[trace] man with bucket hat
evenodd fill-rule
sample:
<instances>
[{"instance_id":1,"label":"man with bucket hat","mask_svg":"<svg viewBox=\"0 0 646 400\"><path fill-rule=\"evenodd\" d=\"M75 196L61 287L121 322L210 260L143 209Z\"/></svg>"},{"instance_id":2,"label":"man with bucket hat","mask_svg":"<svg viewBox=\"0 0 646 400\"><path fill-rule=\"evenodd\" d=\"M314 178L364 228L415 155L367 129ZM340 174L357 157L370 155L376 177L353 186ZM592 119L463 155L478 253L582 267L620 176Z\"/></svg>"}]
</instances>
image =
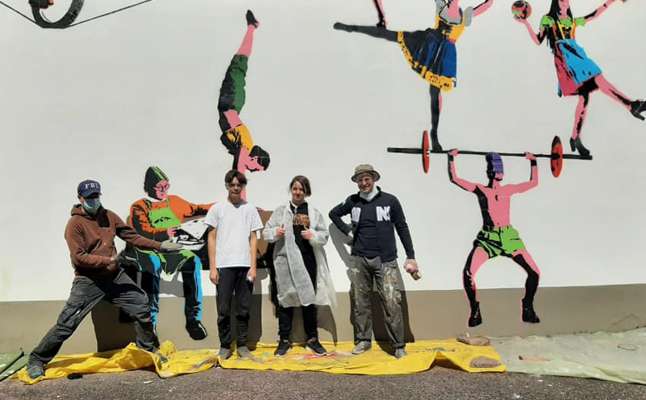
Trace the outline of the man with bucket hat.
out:
<instances>
[{"instance_id":1,"label":"man with bucket hat","mask_svg":"<svg viewBox=\"0 0 646 400\"><path fill-rule=\"evenodd\" d=\"M398 234L406 252L405 270L412 274L418 271L410 232L400 203L394 195L384 192L374 184L380 179L380 175L370 164L361 164L356 167L351 179L359 187L359 192L350 196L342 203L332 209L329 216L338 229L350 237L352 245L352 261L349 272L352 285L353 319L355 342L353 354L361 354L371 348L372 333L372 317L370 296L374 283L382 304L387 334L394 350L394 357L399 358L405 356L404 326L401 305L402 299L397 261L397 252L394 230ZM351 225L347 225L341 218L350 213Z\"/></svg>"},{"instance_id":2,"label":"man with bucket hat","mask_svg":"<svg viewBox=\"0 0 646 400\"><path fill-rule=\"evenodd\" d=\"M44 375L44 366L53 359L66 339L70 337L85 317L102 299L106 299L123 310L135 320L136 343L139 348L155 353L160 345L153 327L148 301L145 293L119 267L114 239L115 235L132 245L153 250L170 251L180 250L181 246L168 241L160 242L147 239L139 235L113 212L102 207L100 199L101 189L99 182L92 180L85 180L78 185L77 192L80 203L73 207L65 231L65 238L70 252L71 262L75 272L75 276L69 297L55 324L30 354L27 369L30 378L35 379Z\"/></svg>"}]
</instances>

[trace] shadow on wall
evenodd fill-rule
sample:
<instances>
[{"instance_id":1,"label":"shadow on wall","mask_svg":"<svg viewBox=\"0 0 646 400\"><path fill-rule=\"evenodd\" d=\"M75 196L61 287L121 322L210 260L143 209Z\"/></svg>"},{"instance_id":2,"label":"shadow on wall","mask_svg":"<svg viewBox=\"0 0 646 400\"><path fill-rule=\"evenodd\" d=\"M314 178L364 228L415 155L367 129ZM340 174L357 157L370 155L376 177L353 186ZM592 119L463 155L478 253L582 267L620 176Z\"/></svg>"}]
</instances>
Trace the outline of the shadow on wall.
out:
<instances>
[{"instance_id":1,"label":"shadow on wall","mask_svg":"<svg viewBox=\"0 0 646 400\"><path fill-rule=\"evenodd\" d=\"M388 344L388 337L385 330L384 313L378 293L375 291L373 285L373 290L371 294L372 311L373 331L375 340L383 347ZM346 267L349 268L352 261L352 257L349 250L349 246L346 242L347 236L337 228L334 224L330 224L329 229L331 239L336 250ZM402 309L404 325L405 342L414 342L415 339L410 327L410 322L407 297L400 269L398 267L397 272L399 283L398 285L402 295ZM351 322L354 326L354 303L352 297L352 289L349 293L351 309L350 314ZM346 272L350 280L350 274Z\"/></svg>"}]
</instances>

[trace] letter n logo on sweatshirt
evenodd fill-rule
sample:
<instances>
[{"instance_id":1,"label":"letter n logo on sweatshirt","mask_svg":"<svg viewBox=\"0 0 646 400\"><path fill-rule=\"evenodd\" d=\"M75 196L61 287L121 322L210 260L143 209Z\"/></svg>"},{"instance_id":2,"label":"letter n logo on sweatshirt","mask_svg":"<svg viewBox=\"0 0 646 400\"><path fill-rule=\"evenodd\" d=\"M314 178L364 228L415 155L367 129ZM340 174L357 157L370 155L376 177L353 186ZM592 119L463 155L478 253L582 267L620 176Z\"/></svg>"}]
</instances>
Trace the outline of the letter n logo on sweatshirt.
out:
<instances>
[{"instance_id":1,"label":"letter n logo on sweatshirt","mask_svg":"<svg viewBox=\"0 0 646 400\"><path fill-rule=\"evenodd\" d=\"M380 222L386 221L390 221L390 206L388 206L382 207L378 206L377 205L376 210L377 221Z\"/></svg>"}]
</instances>

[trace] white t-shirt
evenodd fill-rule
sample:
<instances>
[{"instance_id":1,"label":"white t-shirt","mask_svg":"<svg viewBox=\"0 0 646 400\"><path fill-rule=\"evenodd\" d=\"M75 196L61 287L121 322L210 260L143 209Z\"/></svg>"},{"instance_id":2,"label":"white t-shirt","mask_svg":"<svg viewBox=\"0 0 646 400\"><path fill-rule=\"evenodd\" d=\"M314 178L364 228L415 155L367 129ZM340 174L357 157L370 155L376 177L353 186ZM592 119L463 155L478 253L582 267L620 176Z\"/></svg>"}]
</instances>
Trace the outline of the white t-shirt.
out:
<instances>
[{"instance_id":1,"label":"white t-shirt","mask_svg":"<svg viewBox=\"0 0 646 400\"><path fill-rule=\"evenodd\" d=\"M235 206L228 201L220 202L213 205L209 210L204 220L206 224L216 229L216 268L239 267L250 267L250 254L249 237L250 233L262 229L263 225L256 207L248 203L244 202L237 206Z\"/></svg>"}]
</instances>

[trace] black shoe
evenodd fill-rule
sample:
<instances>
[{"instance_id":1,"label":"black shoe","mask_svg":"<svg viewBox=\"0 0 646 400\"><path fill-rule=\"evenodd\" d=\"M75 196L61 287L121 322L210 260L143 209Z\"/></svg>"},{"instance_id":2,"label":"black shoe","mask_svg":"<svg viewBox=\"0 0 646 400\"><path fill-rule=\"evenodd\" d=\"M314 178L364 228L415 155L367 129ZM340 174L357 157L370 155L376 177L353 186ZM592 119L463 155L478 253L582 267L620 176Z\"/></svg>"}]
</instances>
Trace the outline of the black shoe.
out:
<instances>
[{"instance_id":1,"label":"black shoe","mask_svg":"<svg viewBox=\"0 0 646 400\"><path fill-rule=\"evenodd\" d=\"M259 24L259 22L255 17L252 11L247 9L246 16L247 25L252 25L256 28L258 28Z\"/></svg>"},{"instance_id":2,"label":"black shoe","mask_svg":"<svg viewBox=\"0 0 646 400\"><path fill-rule=\"evenodd\" d=\"M431 143L432 151L439 152L443 151L443 149L440 143L437 135L437 132L431 132L430 136L431 140Z\"/></svg>"},{"instance_id":3,"label":"black shoe","mask_svg":"<svg viewBox=\"0 0 646 400\"><path fill-rule=\"evenodd\" d=\"M38 361L30 360L29 361L26 368L27 368L27 373L29 377L33 380L45 375L44 368L44 364Z\"/></svg>"},{"instance_id":4,"label":"black shoe","mask_svg":"<svg viewBox=\"0 0 646 400\"><path fill-rule=\"evenodd\" d=\"M290 340L286 340L280 339L277 347L274 353L274 355L279 356L283 356L287 353L291 346Z\"/></svg>"},{"instance_id":5,"label":"black shoe","mask_svg":"<svg viewBox=\"0 0 646 400\"><path fill-rule=\"evenodd\" d=\"M337 22L333 25L333 29L338 30L340 30L348 32L353 32L352 26Z\"/></svg>"},{"instance_id":6,"label":"black shoe","mask_svg":"<svg viewBox=\"0 0 646 400\"><path fill-rule=\"evenodd\" d=\"M308 348L318 355L326 355L327 353L326 349L322 346L318 339L319 338L314 338L307 340L305 344L306 348Z\"/></svg>"},{"instance_id":7,"label":"black shoe","mask_svg":"<svg viewBox=\"0 0 646 400\"><path fill-rule=\"evenodd\" d=\"M378 23L376 25L377 28L381 28L386 29L387 27L386 23L384 19L380 19Z\"/></svg>"},{"instance_id":8,"label":"black shoe","mask_svg":"<svg viewBox=\"0 0 646 400\"><path fill-rule=\"evenodd\" d=\"M208 334L205 328L200 321L196 320L189 320L186 324L186 329L192 339L197 340L202 340L206 338Z\"/></svg>"},{"instance_id":9,"label":"black shoe","mask_svg":"<svg viewBox=\"0 0 646 400\"><path fill-rule=\"evenodd\" d=\"M646 112L646 101L644 100L636 100L632 102L631 101L630 110L631 114L642 121L646 119L641 113Z\"/></svg>"},{"instance_id":10,"label":"black shoe","mask_svg":"<svg viewBox=\"0 0 646 400\"><path fill-rule=\"evenodd\" d=\"M573 152L576 151L582 156L586 157L590 156L590 151L585 147L584 146L581 141L580 136L576 136L578 137L575 139L570 138L570 147Z\"/></svg>"},{"instance_id":11,"label":"black shoe","mask_svg":"<svg viewBox=\"0 0 646 400\"><path fill-rule=\"evenodd\" d=\"M522 301L522 319L524 322L531 323L540 323L540 320L535 311L532 303L528 303L524 301Z\"/></svg>"},{"instance_id":12,"label":"black shoe","mask_svg":"<svg viewBox=\"0 0 646 400\"><path fill-rule=\"evenodd\" d=\"M472 305L471 310L470 316L468 322L468 326L470 327L474 327L480 325L482 322L482 318L479 306L479 302L476 302L475 305Z\"/></svg>"}]
</instances>

